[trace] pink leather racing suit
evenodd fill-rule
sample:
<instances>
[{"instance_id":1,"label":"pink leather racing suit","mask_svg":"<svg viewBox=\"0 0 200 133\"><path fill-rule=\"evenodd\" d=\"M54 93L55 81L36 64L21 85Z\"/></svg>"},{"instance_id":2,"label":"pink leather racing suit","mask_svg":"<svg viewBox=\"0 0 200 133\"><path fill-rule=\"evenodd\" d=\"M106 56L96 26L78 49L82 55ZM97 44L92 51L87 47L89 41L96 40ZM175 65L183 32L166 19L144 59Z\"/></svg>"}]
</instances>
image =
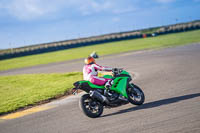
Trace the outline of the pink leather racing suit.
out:
<instances>
[{"instance_id":1,"label":"pink leather racing suit","mask_svg":"<svg viewBox=\"0 0 200 133\"><path fill-rule=\"evenodd\" d=\"M83 68L83 76L84 80L87 80L94 84L99 85L104 85L107 81L111 80L110 81L113 79L102 78L104 77L98 77L98 71L112 71L112 68L105 67L95 64L87 64L89 65L85 65Z\"/></svg>"}]
</instances>

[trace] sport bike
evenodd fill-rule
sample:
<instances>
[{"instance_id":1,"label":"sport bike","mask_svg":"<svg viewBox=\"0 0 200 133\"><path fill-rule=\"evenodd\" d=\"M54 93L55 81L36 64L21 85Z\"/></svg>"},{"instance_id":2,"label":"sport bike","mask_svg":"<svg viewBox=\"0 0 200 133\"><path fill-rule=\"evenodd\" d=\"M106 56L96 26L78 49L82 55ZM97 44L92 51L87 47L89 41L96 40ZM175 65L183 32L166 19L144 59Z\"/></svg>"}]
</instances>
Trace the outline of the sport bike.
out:
<instances>
[{"instance_id":1,"label":"sport bike","mask_svg":"<svg viewBox=\"0 0 200 133\"><path fill-rule=\"evenodd\" d=\"M76 94L78 89L82 90L86 92L86 94L82 95L79 102L80 107L85 115L89 117L94 118L98 117L103 113L104 107L109 108L117 107L123 105L130 103L136 105L140 105L144 103L145 97L145 96L142 90L136 85L132 83L131 84L132 79L130 74L126 71L120 68L114 68L112 71L112 75L105 75L102 77L106 78L113 79L113 83L110 89L106 89L104 85L100 86L93 84L89 81L81 80L83 81L78 81L74 83L75 88L72 89L74 95L75 94Z\"/></svg>"}]
</instances>

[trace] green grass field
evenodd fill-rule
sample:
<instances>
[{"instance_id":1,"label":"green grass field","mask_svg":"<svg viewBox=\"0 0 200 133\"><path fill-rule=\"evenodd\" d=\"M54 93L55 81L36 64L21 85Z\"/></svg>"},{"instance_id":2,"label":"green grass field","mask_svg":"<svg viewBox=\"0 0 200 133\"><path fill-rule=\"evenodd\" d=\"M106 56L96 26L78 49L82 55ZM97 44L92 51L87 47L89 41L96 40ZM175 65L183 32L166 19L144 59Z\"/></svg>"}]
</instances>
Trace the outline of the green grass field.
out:
<instances>
[{"instance_id":1,"label":"green grass field","mask_svg":"<svg viewBox=\"0 0 200 133\"><path fill-rule=\"evenodd\" d=\"M33 105L40 101L48 99L56 96L61 95L68 91L70 91L73 86L73 83L78 80L82 80L82 73L80 72L72 72L74 73L60 74L29 74L25 75L9 76L0 76L0 114L2 114L8 112L13 111L22 107L24 107L28 105Z\"/></svg>"},{"instance_id":2,"label":"green grass field","mask_svg":"<svg viewBox=\"0 0 200 133\"><path fill-rule=\"evenodd\" d=\"M18 68L21 68L30 66L34 66L42 64L46 64L55 62L59 62L64 61L76 59L83 58L87 57L91 52L96 51L97 51L100 56L104 55L113 54L130 51L137 50L151 49L168 47L181 45L193 43L200 42L200 30L195 30L197 31L192 31L173 34L164 35L160 36L142 39L135 39L131 40L123 41L108 43L103 44L77 48L59 51L55 52L47 53L36 55L28 56L17 58L5 60L0 61L0 71Z\"/></svg>"}]
</instances>

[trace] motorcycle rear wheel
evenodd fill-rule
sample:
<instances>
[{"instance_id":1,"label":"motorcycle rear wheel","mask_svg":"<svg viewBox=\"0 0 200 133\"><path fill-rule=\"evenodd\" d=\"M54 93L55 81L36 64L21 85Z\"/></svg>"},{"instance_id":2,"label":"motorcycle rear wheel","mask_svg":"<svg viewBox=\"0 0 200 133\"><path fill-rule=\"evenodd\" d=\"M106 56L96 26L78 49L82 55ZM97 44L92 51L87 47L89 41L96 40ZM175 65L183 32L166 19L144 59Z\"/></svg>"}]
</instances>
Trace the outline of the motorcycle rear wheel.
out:
<instances>
[{"instance_id":1,"label":"motorcycle rear wheel","mask_svg":"<svg viewBox=\"0 0 200 133\"><path fill-rule=\"evenodd\" d=\"M133 104L136 105L142 105L143 104L145 100L145 96L143 92L137 85L131 84L127 89L128 101Z\"/></svg>"},{"instance_id":2,"label":"motorcycle rear wheel","mask_svg":"<svg viewBox=\"0 0 200 133\"><path fill-rule=\"evenodd\" d=\"M103 112L103 108L104 109L102 104L100 102L93 99L88 95L90 94L85 94L80 98L79 105L81 109L85 115L91 118L96 118L100 116Z\"/></svg>"}]
</instances>

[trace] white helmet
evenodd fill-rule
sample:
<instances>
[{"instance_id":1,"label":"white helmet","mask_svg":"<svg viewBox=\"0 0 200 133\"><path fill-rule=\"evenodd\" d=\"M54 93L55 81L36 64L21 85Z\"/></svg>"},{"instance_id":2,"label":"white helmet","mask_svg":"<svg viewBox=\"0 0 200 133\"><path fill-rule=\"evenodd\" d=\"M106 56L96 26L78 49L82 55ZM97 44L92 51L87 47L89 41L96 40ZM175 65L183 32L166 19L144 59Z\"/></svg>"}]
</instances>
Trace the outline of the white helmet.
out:
<instances>
[{"instance_id":1,"label":"white helmet","mask_svg":"<svg viewBox=\"0 0 200 133\"><path fill-rule=\"evenodd\" d=\"M96 59L97 58L99 58L98 54L94 51L94 52L90 54L90 57L92 57Z\"/></svg>"}]
</instances>

